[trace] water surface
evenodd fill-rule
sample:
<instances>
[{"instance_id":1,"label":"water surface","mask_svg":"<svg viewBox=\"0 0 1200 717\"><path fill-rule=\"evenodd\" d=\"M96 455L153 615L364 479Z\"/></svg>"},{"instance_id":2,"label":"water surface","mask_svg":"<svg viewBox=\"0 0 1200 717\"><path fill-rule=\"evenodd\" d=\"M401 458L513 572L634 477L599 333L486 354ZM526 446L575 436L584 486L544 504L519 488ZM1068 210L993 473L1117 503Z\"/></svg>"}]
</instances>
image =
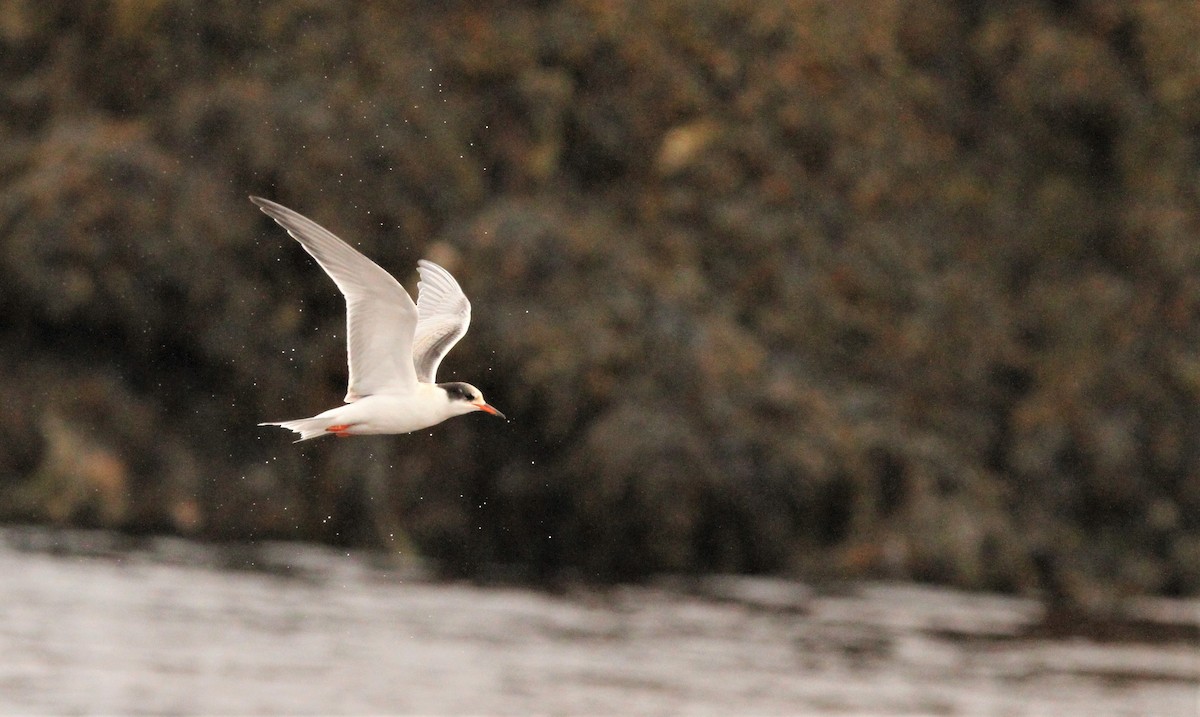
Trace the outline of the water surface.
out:
<instances>
[{"instance_id":1,"label":"water surface","mask_svg":"<svg viewBox=\"0 0 1200 717\"><path fill-rule=\"evenodd\" d=\"M1042 610L1035 601L905 585L861 584L829 592L786 581L732 578L552 594L527 589L440 583L374 556L303 545L214 547L165 538L134 544L107 534L12 528L0 531L0 708L4 714L546 714L1065 715L1196 716L1200 654L1191 637L1200 621L1200 602L1149 601L1142 610L1165 629L1113 639L1037 636Z\"/></svg>"}]
</instances>

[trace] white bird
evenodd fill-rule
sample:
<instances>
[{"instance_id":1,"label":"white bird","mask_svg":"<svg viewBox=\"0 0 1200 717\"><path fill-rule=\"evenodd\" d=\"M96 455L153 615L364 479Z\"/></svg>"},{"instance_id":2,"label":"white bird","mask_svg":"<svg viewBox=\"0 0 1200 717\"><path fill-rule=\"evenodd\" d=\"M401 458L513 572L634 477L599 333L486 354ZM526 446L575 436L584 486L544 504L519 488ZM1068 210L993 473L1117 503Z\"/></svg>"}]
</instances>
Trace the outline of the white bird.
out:
<instances>
[{"instance_id":1,"label":"white bird","mask_svg":"<svg viewBox=\"0 0 1200 717\"><path fill-rule=\"evenodd\" d=\"M452 417L479 410L504 418L502 413L485 402L478 388L463 382L435 383L435 373L442 359L465 334L470 323L470 303L451 273L431 261L419 260L418 300L415 305L406 290L385 270L321 226L298 213L272 201L252 196L250 200L294 237L334 281L346 299L349 379L345 403L310 418L258 424L262 426L278 426L300 434L298 442L331 434L341 437L356 435L407 433L432 426Z\"/></svg>"}]
</instances>

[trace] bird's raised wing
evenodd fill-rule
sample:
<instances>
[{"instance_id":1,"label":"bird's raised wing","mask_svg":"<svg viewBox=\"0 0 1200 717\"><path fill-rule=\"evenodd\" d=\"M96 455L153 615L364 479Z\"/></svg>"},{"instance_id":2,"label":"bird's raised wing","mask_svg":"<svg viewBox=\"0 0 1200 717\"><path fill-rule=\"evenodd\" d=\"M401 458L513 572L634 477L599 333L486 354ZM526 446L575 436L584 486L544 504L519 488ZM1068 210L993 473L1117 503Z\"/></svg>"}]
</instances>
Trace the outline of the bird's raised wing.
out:
<instances>
[{"instance_id":1,"label":"bird's raised wing","mask_svg":"<svg viewBox=\"0 0 1200 717\"><path fill-rule=\"evenodd\" d=\"M470 303L457 282L447 270L428 260L419 260L418 265L419 274L417 310L418 318L413 345L413 361L418 381L433 384L438 366L446 354L466 334L470 321Z\"/></svg>"},{"instance_id":2,"label":"bird's raised wing","mask_svg":"<svg viewBox=\"0 0 1200 717\"><path fill-rule=\"evenodd\" d=\"M418 312L411 298L401 285L385 270L327 230L300 214L266 199L251 196L251 201L295 238L333 280L344 295L347 303L347 335L349 379L345 402L351 402L368 395L380 393L406 393L415 389L417 380L412 358L413 341Z\"/></svg>"}]
</instances>

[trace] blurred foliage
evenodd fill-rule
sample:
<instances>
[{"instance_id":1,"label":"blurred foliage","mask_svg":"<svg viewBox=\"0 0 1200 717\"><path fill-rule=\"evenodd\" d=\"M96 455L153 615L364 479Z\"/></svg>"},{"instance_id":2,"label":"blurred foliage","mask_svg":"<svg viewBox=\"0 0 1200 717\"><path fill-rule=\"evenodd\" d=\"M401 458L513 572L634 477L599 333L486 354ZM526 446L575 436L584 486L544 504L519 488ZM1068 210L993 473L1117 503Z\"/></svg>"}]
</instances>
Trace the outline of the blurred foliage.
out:
<instances>
[{"instance_id":1,"label":"blurred foliage","mask_svg":"<svg viewBox=\"0 0 1200 717\"><path fill-rule=\"evenodd\" d=\"M1191 0L970 1L966 0L446 3L285 1L266 4L169 0L3 1L0 11L0 355L4 356L0 488L4 517L172 531L215 538L302 537L357 544L413 545L452 571L477 575L504 566L524 576L621 580L660 571L771 571L813 576L895 576L985 588L1044 592L1089 606L1111 594L1200 592L1200 15ZM244 197L267 195L324 223L413 286L411 267L423 255L447 264L474 300L475 323L442 372L475 383L513 422L458 418L421 435L293 445L255 422L308 415L338 403L344 390L343 306L331 282Z\"/></svg>"}]
</instances>

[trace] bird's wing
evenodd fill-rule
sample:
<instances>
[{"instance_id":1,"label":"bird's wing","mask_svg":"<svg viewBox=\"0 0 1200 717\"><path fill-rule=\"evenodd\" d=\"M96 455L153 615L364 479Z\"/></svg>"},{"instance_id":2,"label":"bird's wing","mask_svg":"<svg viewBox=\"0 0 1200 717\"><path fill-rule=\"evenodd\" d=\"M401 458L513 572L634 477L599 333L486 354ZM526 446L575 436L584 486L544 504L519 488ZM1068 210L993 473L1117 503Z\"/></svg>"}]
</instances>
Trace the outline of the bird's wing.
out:
<instances>
[{"instance_id":1,"label":"bird's wing","mask_svg":"<svg viewBox=\"0 0 1200 717\"><path fill-rule=\"evenodd\" d=\"M429 260L419 260L418 265L419 278L417 307L418 317L413 346L413 361L418 381L433 384L438 366L446 354L466 334L470 321L471 305L457 282L447 270Z\"/></svg>"},{"instance_id":2,"label":"bird's wing","mask_svg":"<svg viewBox=\"0 0 1200 717\"><path fill-rule=\"evenodd\" d=\"M347 335L349 378L346 403L376 393L406 393L415 389L417 380L412 358L413 343L418 311L405 289L385 270L327 230L300 214L266 199L251 196L251 201L295 238L333 280L344 295L347 303Z\"/></svg>"}]
</instances>

